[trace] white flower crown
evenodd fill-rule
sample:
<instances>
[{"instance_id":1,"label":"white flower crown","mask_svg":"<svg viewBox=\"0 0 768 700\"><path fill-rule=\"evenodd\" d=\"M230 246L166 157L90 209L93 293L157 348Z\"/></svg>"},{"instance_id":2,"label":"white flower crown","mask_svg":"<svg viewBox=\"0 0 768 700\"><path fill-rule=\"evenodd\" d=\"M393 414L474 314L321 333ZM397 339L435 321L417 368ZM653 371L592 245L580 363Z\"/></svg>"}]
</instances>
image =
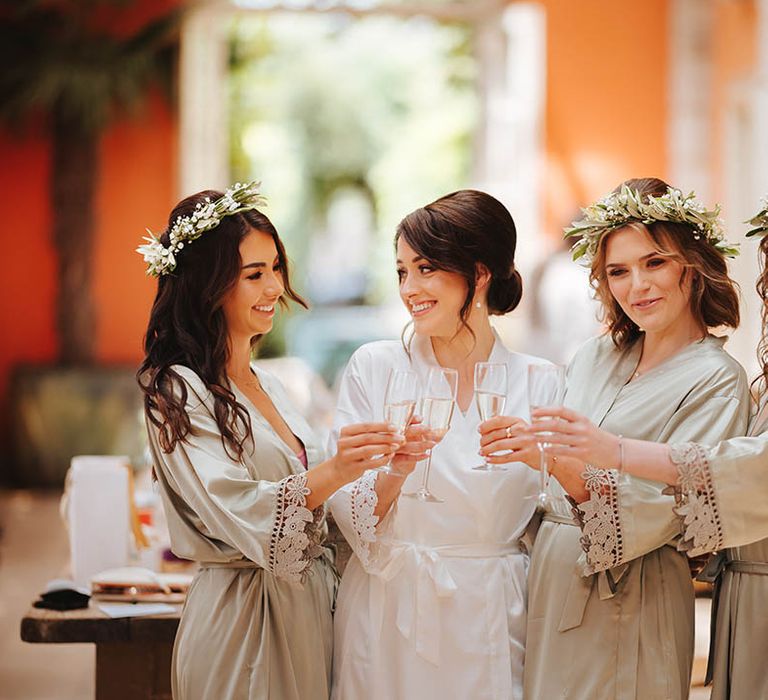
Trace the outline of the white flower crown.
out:
<instances>
[{"instance_id":1,"label":"white flower crown","mask_svg":"<svg viewBox=\"0 0 768 700\"><path fill-rule=\"evenodd\" d=\"M222 197L213 202L208 199L197 204L192 215L178 217L174 222L169 233L169 243L167 247L161 243L160 238L147 229L150 237L143 237L147 243L137 247L136 252L142 254L147 265L147 274L156 277L172 273L177 265L176 255L186 245L197 239L205 232L217 227L224 217L254 209L265 204L266 200L259 192L260 182L254 181L245 184L237 183L227 190Z\"/></svg>"},{"instance_id":2,"label":"white flower crown","mask_svg":"<svg viewBox=\"0 0 768 700\"><path fill-rule=\"evenodd\" d=\"M696 198L693 192L685 195L678 189L669 187L664 195L658 196L648 195L645 202L641 193L623 184L618 192L614 192L582 210L583 218L564 229L564 238L579 237L571 249L574 261L584 256L590 263L596 254L601 237L608 232L632 222L650 224L656 221L662 221L690 224L694 229L694 238L698 239L702 236L725 257L734 257L739 254L738 244L726 242L718 204L713 210L707 210Z\"/></svg>"},{"instance_id":3,"label":"white flower crown","mask_svg":"<svg viewBox=\"0 0 768 700\"><path fill-rule=\"evenodd\" d=\"M759 236L764 237L768 232L768 195L761 200L761 210L754 216L746 222L753 227L746 235L748 237Z\"/></svg>"}]
</instances>

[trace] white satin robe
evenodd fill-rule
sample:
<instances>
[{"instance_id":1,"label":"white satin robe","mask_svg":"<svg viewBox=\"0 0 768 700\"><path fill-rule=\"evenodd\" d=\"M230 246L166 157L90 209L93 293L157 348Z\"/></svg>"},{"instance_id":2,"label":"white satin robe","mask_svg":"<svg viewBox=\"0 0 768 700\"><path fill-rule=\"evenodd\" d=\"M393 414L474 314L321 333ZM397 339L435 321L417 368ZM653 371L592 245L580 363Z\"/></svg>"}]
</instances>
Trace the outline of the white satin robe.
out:
<instances>
[{"instance_id":1,"label":"white satin robe","mask_svg":"<svg viewBox=\"0 0 768 700\"><path fill-rule=\"evenodd\" d=\"M423 698L521 699L526 620L526 580L528 557L519 543L533 514L537 474L522 463L511 464L507 471L482 472L471 469L479 463L479 416L474 402L463 415L456 406L448 435L434 449L429 487L444 503L425 503L401 495L379 525L373 513L376 503L374 471L335 493L330 502L334 517L355 552L342 577L334 623L335 638L332 698L339 700L387 700ZM437 365L429 339L413 338L410 359L399 341L380 341L363 346L353 355L342 379L332 443L343 425L361 421L382 420L386 381L392 368L413 368L423 380L429 368ZM497 337L489 361L508 364L509 382L505 414L529 418L527 402L527 366L545 361L508 351ZM404 482L402 494L416 491L422 480L424 461Z\"/></svg>"}]
</instances>

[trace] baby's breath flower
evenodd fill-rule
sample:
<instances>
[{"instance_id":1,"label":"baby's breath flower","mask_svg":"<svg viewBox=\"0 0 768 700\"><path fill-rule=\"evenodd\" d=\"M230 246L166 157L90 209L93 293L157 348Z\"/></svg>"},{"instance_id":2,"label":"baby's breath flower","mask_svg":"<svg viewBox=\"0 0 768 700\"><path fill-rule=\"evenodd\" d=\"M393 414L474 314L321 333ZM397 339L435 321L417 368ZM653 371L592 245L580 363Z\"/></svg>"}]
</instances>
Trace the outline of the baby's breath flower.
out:
<instances>
[{"instance_id":1,"label":"baby's breath flower","mask_svg":"<svg viewBox=\"0 0 768 700\"><path fill-rule=\"evenodd\" d=\"M259 191L260 182L237 183L227 190L221 198L212 203L209 198L197 204L191 215L178 217L172 225L169 232L169 246L165 247L157 236L147 229L149 236L142 239L148 242L135 249L142 254L147 265L147 274L158 277L173 272L177 264L176 255L185 245L197 239L205 232L217 227L224 217L241 212L254 209L265 204L265 200Z\"/></svg>"}]
</instances>

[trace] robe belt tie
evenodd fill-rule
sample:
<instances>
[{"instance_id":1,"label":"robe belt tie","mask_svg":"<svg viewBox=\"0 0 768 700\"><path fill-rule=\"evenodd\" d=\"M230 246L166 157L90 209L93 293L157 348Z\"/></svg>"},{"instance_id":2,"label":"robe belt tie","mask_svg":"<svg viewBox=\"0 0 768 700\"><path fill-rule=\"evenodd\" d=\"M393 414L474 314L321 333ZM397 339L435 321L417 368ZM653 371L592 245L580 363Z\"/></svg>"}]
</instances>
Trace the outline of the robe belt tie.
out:
<instances>
[{"instance_id":1,"label":"robe belt tie","mask_svg":"<svg viewBox=\"0 0 768 700\"><path fill-rule=\"evenodd\" d=\"M423 658L438 666L440 658L440 600L452 597L457 590L457 586L443 560L449 558L487 559L523 553L518 544L500 544L488 543L428 546L404 541L385 540L381 543L384 556L383 564L371 572L370 599L371 622L374 634L380 637L383 623L386 585L400 573L407 560L414 562L417 569L416 585L398 594L395 622L399 631L406 639L413 640L416 652Z\"/></svg>"},{"instance_id":2,"label":"robe belt tie","mask_svg":"<svg viewBox=\"0 0 768 700\"><path fill-rule=\"evenodd\" d=\"M590 575L573 576L561 613L558 631L563 632L578 627L582 624L584 613L593 587L596 580L599 600L608 600L614 597L619 582L624 576L629 567L629 563L625 562L609 570L600 571ZM543 521L578 527L578 525L572 517L548 511L543 515ZM580 567L585 569L585 564L580 559ZM581 559L586 555L582 554Z\"/></svg>"},{"instance_id":3,"label":"robe belt tie","mask_svg":"<svg viewBox=\"0 0 768 700\"><path fill-rule=\"evenodd\" d=\"M216 562L212 561L206 562L199 562L200 569L252 569L263 568L255 562L248 560L243 559L226 562Z\"/></svg>"},{"instance_id":4,"label":"robe belt tie","mask_svg":"<svg viewBox=\"0 0 768 700\"><path fill-rule=\"evenodd\" d=\"M744 574L763 575L768 576L768 562L737 560L730 560L725 564L725 568L736 573Z\"/></svg>"},{"instance_id":5,"label":"robe belt tie","mask_svg":"<svg viewBox=\"0 0 768 700\"><path fill-rule=\"evenodd\" d=\"M734 573L752 575L768 575L768 562L752 561L731 559L731 553L726 550L713 555L696 578L697 580L715 584L712 596L712 605L710 629L710 643L707 668L705 678L706 683L713 681L716 640L719 632L717 624L719 607L723 581L722 575L726 570Z\"/></svg>"},{"instance_id":6,"label":"robe belt tie","mask_svg":"<svg viewBox=\"0 0 768 700\"><path fill-rule=\"evenodd\" d=\"M712 556L697 577L697 580L709 583L717 583L723 572L727 570L735 573L753 575L768 575L768 562L732 559L729 551L725 550L717 553Z\"/></svg>"},{"instance_id":7,"label":"robe belt tie","mask_svg":"<svg viewBox=\"0 0 768 700\"><path fill-rule=\"evenodd\" d=\"M578 526L574 519L570 516L547 511L543 514L542 520L545 521L574 526Z\"/></svg>"}]
</instances>

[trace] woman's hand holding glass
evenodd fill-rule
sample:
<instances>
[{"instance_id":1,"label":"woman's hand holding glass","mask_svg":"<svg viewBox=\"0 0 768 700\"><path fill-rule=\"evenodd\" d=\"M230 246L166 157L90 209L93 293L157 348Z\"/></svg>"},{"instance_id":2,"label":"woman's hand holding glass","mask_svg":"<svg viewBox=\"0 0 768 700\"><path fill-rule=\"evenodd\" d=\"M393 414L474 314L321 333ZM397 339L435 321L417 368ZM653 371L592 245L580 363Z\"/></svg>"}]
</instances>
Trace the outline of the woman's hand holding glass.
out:
<instances>
[{"instance_id":1,"label":"woman's hand holding glass","mask_svg":"<svg viewBox=\"0 0 768 700\"><path fill-rule=\"evenodd\" d=\"M573 469L577 469L576 464L583 464L587 463L606 468L621 466L621 438L599 428L584 416L570 409L560 406L549 407L543 406L532 411L532 416L536 421L535 431L547 431L547 454L556 457L560 463L568 457ZM533 433L530 427L529 432Z\"/></svg>"},{"instance_id":2,"label":"woman's hand holding glass","mask_svg":"<svg viewBox=\"0 0 768 700\"><path fill-rule=\"evenodd\" d=\"M536 438L528 429L530 425L521 418L506 416L496 416L481 423L478 429L481 434L480 447L480 454L491 464L507 464L513 462L522 462L534 469L539 469L539 450Z\"/></svg>"},{"instance_id":3,"label":"woman's hand holding glass","mask_svg":"<svg viewBox=\"0 0 768 700\"><path fill-rule=\"evenodd\" d=\"M392 425L383 422L346 425L341 429L338 441L336 454L332 459L335 471L340 481L348 483L357 479L368 469L376 469L388 464L404 443L404 438Z\"/></svg>"},{"instance_id":4,"label":"woman's hand holding glass","mask_svg":"<svg viewBox=\"0 0 768 700\"><path fill-rule=\"evenodd\" d=\"M391 460L391 475L406 478L415 468L417 463L427 458L430 450L436 444L429 428L421 424L420 417L414 417L404 433L405 441L401 443Z\"/></svg>"}]
</instances>

